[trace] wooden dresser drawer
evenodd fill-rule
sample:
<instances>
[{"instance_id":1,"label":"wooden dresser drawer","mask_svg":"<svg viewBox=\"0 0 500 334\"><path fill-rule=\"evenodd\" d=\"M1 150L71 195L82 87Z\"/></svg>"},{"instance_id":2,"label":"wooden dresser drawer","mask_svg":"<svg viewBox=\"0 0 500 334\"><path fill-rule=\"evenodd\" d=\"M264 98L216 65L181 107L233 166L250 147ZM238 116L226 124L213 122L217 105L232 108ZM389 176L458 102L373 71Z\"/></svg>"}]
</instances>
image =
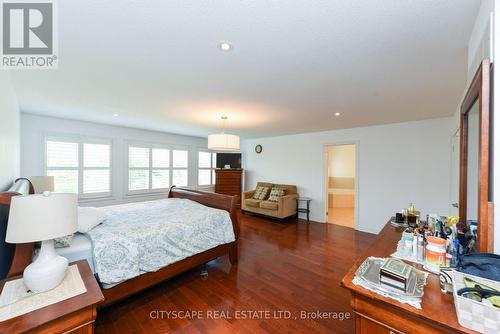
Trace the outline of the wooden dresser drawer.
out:
<instances>
[{"instance_id":1,"label":"wooden dresser drawer","mask_svg":"<svg viewBox=\"0 0 500 334\"><path fill-rule=\"evenodd\" d=\"M241 200L242 184L242 169L219 169L215 171L216 176L215 181L215 192L217 193L234 196L238 196L237 202L239 204Z\"/></svg>"},{"instance_id":2,"label":"wooden dresser drawer","mask_svg":"<svg viewBox=\"0 0 500 334\"><path fill-rule=\"evenodd\" d=\"M362 316L356 315L356 334L400 334L404 333L386 326L383 324L373 321Z\"/></svg>"}]
</instances>

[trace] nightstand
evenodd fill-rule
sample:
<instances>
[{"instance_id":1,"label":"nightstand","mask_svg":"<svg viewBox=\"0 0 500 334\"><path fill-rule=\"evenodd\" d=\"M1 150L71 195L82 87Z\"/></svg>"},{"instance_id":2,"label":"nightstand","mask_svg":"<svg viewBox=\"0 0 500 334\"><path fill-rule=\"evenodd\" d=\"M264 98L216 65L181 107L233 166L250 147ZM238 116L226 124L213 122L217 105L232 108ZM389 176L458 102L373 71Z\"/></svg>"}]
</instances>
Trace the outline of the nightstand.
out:
<instances>
[{"instance_id":1,"label":"nightstand","mask_svg":"<svg viewBox=\"0 0 500 334\"><path fill-rule=\"evenodd\" d=\"M85 293L76 296L48 306L5 321L0 323L0 333L26 333L53 334L60 333L83 334L92 334L94 331L94 322L96 318L96 308L97 304L104 300L101 290L86 260L81 260L70 264L77 264L80 273L87 290ZM19 276L7 279L0 282L0 291L6 281L20 278Z\"/></svg>"}]
</instances>

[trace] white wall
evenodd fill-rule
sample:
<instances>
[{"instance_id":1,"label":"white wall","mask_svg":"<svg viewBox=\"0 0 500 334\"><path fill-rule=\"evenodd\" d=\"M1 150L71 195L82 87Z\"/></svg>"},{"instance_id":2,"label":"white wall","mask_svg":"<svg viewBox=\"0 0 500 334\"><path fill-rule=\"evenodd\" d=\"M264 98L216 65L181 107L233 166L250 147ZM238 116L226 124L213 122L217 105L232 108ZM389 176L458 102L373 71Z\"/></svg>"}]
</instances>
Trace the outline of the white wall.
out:
<instances>
[{"instance_id":1,"label":"white wall","mask_svg":"<svg viewBox=\"0 0 500 334\"><path fill-rule=\"evenodd\" d=\"M494 11L495 4L495 0L482 0L478 13L476 17L468 44L468 78L471 79L483 59L490 56L491 44L490 32L491 26L491 15Z\"/></svg>"},{"instance_id":2,"label":"white wall","mask_svg":"<svg viewBox=\"0 0 500 334\"><path fill-rule=\"evenodd\" d=\"M422 121L322 132L247 140L243 140L242 147L246 177L245 189L253 189L258 181L263 181L297 185L299 194L313 198L311 205L311 218L316 221L325 222L325 145L350 142L358 142L358 172L358 230L376 233L385 225L389 217L412 202L424 213L434 213L447 214L450 207L448 199L450 176L450 141L452 118L442 118ZM262 154L255 154L254 147L260 143L263 147Z\"/></svg>"},{"instance_id":3,"label":"white wall","mask_svg":"<svg viewBox=\"0 0 500 334\"><path fill-rule=\"evenodd\" d=\"M44 175L44 135L82 135L92 137L106 138L112 140L112 198L105 200L89 200L81 201L81 205L108 205L134 201L147 200L164 197L164 194L148 195L126 195L126 176L128 163L127 158L127 142L134 141L149 143L166 144L184 146L189 149L188 176L188 187L197 189L197 171L198 149L207 149L207 140L202 138L186 136L115 126L34 115L21 113L21 175L25 176Z\"/></svg>"},{"instance_id":4,"label":"white wall","mask_svg":"<svg viewBox=\"0 0 500 334\"><path fill-rule=\"evenodd\" d=\"M20 114L16 95L11 84L9 72L5 71L0 71L0 114L1 118L0 125L0 191L7 189L12 183L15 178L19 177L20 133Z\"/></svg>"},{"instance_id":5,"label":"white wall","mask_svg":"<svg viewBox=\"0 0 500 334\"><path fill-rule=\"evenodd\" d=\"M355 177L356 168L355 161L356 150L355 149L355 145L337 145L333 146L328 146L328 157L329 175L330 177L353 178Z\"/></svg>"},{"instance_id":6,"label":"white wall","mask_svg":"<svg viewBox=\"0 0 500 334\"><path fill-rule=\"evenodd\" d=\"M467 56L467 81L460 99L457 103L457 107L453 116L452 125L455 131L459 131L460 125L460 109L462 101L481 62L485 58L491 58L492 52L492 29L491 14L494 10L494 0L482 0L471 33L467 47L468 58ZM459 154L454 154L451 161L452 179L450 186L450 192L449 199L450 203L458 203L459 199ZM459 140L451 134L450 145L459 149ZM458 215L458 208L453 214Z\"/></svg>"}]
</instances>

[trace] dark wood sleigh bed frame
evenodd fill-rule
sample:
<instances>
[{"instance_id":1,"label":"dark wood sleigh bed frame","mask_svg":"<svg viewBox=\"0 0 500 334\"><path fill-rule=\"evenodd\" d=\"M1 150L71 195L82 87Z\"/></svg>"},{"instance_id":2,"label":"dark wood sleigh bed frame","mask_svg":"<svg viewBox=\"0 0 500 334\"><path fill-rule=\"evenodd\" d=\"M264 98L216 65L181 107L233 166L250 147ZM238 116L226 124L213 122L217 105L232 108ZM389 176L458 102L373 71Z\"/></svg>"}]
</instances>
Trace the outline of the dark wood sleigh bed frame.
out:
<instances>
[{"instance_id":1,"label":"dark wood sleigh bed frame","mask_svg":"<svg viewBox=\"0 0 500 334\"><path fill-rule=\"evenodd\" d=\"M221 245L164 267L155 272L149 272L128 280L108 289L101 288L103 294L106 299L98 306L101 308L111 304L164 281L188 270L208 262L224 255L228 254L231 264L236 264L238 260L238 249L237 244L239 236L239 226L236 212L237 196L230 196L207 192L193 190L171 186L168 196L170 198L183 198L192 200L207 206L228 211L231 217L235 238L234 242ZM28 244L16 244L9 271L7 277L21 275L25 267L31 263L32 254L34 246L33 242ZM7 207L7 216L8 218L8 208L12 196L29 194L33 194L33 188L29 180L25 179L17 179L13 186L6 192L0 193L0 204ZM6 228L7 218L0 220L6 226L1 226L1 230L5 232ZM2 238L3 247L12 247L12 244L6 244ZM0 249L1 253L5 249Z\"/></svg>"}]
</instances>

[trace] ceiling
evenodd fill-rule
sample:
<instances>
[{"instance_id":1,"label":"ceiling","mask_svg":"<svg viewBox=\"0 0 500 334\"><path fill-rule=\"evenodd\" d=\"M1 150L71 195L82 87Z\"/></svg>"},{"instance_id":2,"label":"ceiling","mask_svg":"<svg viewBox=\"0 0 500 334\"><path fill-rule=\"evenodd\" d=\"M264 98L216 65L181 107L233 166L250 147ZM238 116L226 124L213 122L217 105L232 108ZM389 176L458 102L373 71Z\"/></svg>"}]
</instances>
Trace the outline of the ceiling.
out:
<instances>
[{"instance_id":1,"label":"ceiling","mask_svg":"<svg viewBox=\"0 0 500 334\"><path fill-rule=\"evenodd\" d=\"M227 131L249 138L364 126L453 115L465 85L467 64L466 47L479 6L479 0L398 0L314 1L310 0L278 1L257 0L251 1L221 0L217 1L177 0L162 1L86 0L87 1L58 1L59 33L59 69L53 70L11 71L22 112L41 114L199 136L204 136L221 128L220 115L228 115ZM222 40L231 41L233 48L232 52L221 52L216 45Z\"/></svg>"}]
</instances>

